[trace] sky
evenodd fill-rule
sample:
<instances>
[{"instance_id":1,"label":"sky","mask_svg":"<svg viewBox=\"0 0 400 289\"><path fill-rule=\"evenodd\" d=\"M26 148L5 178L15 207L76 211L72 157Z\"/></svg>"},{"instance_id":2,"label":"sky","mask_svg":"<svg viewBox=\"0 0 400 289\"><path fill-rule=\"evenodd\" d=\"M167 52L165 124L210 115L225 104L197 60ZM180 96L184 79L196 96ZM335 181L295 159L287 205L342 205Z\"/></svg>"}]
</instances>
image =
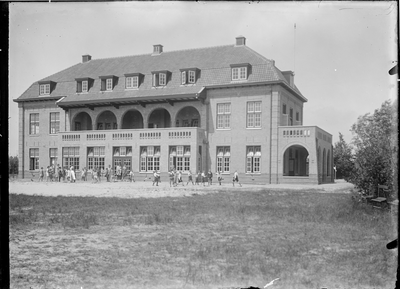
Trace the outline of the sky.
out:
<instances>
[{"instance_id":1,"label":"sky","mask_svg":"<svg viewBox=\"0 0 400 289\"><path fill-rule=\"evenodd\" d=\"M34 82L81 62L82 55L89 54L95 59L151 53L155 44L162 44L165 51L169 51L234 44L237 36L246 36L246 45L267 58L275 60L275 64L281 71L290 70L295 72L294 83L308 100L304 105L303 125L315 125L333 134L333 142L338 141L339 131L343 134L346 141L350 143L352 136L349 128L357 121L357 117L378 109L385 100L397 98L397 78L387 73L397 62L397 5L395 1L353 2L209 2L167 2L77 2L73 3L57 2L38 3L30 2L10 3L9 10L9 118L9 156L18 155L18 105L12 100L17 98Z\"/></svg>"}]
</instances>

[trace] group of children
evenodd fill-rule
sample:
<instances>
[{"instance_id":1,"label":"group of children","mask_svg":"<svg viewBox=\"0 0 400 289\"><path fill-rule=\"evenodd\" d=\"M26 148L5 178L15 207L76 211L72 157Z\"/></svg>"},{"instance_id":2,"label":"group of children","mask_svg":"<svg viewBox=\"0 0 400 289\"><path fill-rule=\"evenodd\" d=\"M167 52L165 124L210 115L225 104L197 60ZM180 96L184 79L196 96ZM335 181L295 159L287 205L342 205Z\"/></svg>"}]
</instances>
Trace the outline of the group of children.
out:
<instances>
[{"instance_id":1,"label":"group of children","mask_svg":"<svg viewBox=\"0 0 400 289\"><path fill-rule=\"evenodd\" d=\"M116 166L115 170L111 169L111 164L107 169L98 168L88 169L84 167L81 172L81 181L87 181L87 176L89 172L92 177L92 183L97 183L101 181L101 177L104 175L107 181L107 182L120 180L124 181L135 182L133 170L127 170L125 166L124 167ZM44 171L42 166L39 172L39 181L43 181L45 173L46 175L46 181L56 181L60 182L62 177L64 182L76 182L76 177L75 170L73 166L68 169L67 167L61 168L58 164L56 169L53 165L47 167L45 171ZM205 186L205 183L212 185L213 174L210 169L207 174L203 171L202 173L198 172L195 177L193 182L193 175L190 170L187 173L187 186L191 181L192 185L201 185ZM183 173L174 168L169 171L169 181L170 187L175 187L180 184L184 185L182 177ZM153 171L153 186L161 182L160 175L157 171ZM235 187L235 182L242 186L239 180L237 171L235 171L232 182ZM221 172L216 172L216 174L219 185L221 185L223 179Z\"/></svg>"}]
</instances>

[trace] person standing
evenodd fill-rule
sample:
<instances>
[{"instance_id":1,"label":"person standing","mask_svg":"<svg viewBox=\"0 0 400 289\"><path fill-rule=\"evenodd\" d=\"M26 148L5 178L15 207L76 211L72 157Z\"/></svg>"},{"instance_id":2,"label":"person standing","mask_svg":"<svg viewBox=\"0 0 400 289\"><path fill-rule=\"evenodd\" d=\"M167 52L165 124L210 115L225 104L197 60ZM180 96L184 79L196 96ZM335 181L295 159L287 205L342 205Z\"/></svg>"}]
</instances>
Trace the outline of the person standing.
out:
<instances>
[{"instance_id":1,"label":"person standing","mask_svg":"<svg viewBox=\"0 0 400 289\"><path fill-rule=\"evenodd\" d=\"M159 175L154 169L153 174L153 187L156 182L156 186L158 186L159 179Z\"/></svg>"},{"instance_id":2,"label":"person standing","mask_svg":"<svg viewBox=\"0 0 400 289\"><path fill-rule=\"evenodd\" d=\"M177 186L178 178L178 174L175 168L174 167L174 172L173 170L174 176L174 181L173 185L176 186Z\"/></svg>"},{"instance_id":3,"label":"person standing","mask_svg":"<svg viewBox=\"0 0 400 289\"><path fill-rule=\"evenodd\" d=\"M134 175L133 170L130 170L129 175L130 178L130 182L135 182L134 177Z\"/></svg>"},{"instance_id":4,"label":"person standing","mask_svg":"<svg viewBox=\"0 0 400 289\"><path fill-rule=\"evenodd\" d=\"M212 185L212 179L213 175L210 169L207 175L208 181L208 185Z\"/></svg>"},{"instance_id":5,"label":"person standing","mask_svg":"<svg viewBox=\"0 0 400 289\"><path fill-rule=\"evenodd\" d=\"M174 174L172 169L170 169L169 173L168 171L169 177L169 181L170 187L172 187L174 183Z\"/></svg>"},{"instance_id":6,"label":"person standing","mask_svg":"<svg viewBox=\"0 0 400 289\"><path fill-rule=\"evenodd\" d=\"M44 175L44 171L42 166L39 172L39 182L42 181L43 181Z\"/></svg>"},{"instance_id":7,"label":"person standing","mask_svg":"<svg viewBox=\"0 0 400 289\"><path fill-rule=\"evenodd\" d=\"M75 177L75 173L74 168L72 165L70 168L70 176L71 180L70 180L72 184L73 181L74 183L76 179Z\"/></svg>"},{"instance_id":8,"label":"person standing","mask_svg":"<svg viewBox=\"0 0 400 289\"><path fill-rule=\"evenodd\" d=\"M219 182L219 186L220 184L221 186L222 178L221 172L217 171L216 173L218 182Z\"/></svg>"},{"instance_id":9,"label":"person standing","mask_svg":"<svg viewBox=\"0 0 400 289\"><path fill-rule=\"evenodd\" d=\"M47 166L46 171L46 182L48 182L49 178L49 166Z\"/></svg>"},{"instance_id":10,"label":"person standing","mask_svg":"<svg viewBox=\"0 0 400 289\"><path fill-rule=\"evenodd\" d=\"M203 186L205 186L206 176L204 170L201 174L201 179Z\"/></svg>"},{"instance_id":11,"label":"person standing","mask_svg":"<svg viewBox=\"0 0 400 289\"><path fill-rule=\"evenodd\" d=\"M98 167L100 168L97 168L97 173L98 181L100 184L101 180L102 168Z\"/></svg>"},{"instance_id":12,"label":"person standing","mask_svg":"<svg viewBox=\"0 0 400 289\"><path fill-rule=\"evenodd\" d=\"M235 171L233 178L233 186L235 186L235 182L237 182L240 186L241 187L242 187L241 182L240 184L239 179L237 171Z\"/></svg>"},{"instance_id":13,"label":"person standing","mask_svg":"<svg viewBox=\"0 0 400 289\"><path fill-rule=\"evenodd\" d=\"M63 177L63 171L59 164L58 164L57 168L58 172L58 182L60 182L62 177Z\"/></svg>"},{"instance_id":14,"label":"person standing","mask_svg":"<svg viewBox=\"0 0 400 289\"><path fill-rule=\"evenodd\" d=\"M188 172L188 177L187 186L189 182L191 182L193 186L194 184L192 177L192 174L190 170Z\"/></svg>"}]
</instances>

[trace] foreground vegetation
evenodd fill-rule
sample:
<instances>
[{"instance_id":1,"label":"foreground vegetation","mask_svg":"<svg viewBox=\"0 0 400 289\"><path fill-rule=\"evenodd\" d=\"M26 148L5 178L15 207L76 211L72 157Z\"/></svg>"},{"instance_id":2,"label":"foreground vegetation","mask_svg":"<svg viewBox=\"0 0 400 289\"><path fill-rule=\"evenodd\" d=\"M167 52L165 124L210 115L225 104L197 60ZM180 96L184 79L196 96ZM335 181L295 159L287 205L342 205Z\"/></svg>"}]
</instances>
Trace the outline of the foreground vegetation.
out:
<instances>
[{"instance_id":1,"label":"foreground vegetation","mask_svg":"<svg viewBox=\"0 0 400 289\"><path fill-rule=\"evenodd\" d=\"M262 287L274 278L280 278L272 288L394 288L397 259L393 253L385 248L386 243L394 239L390 211L379 211L361 203L352 201L350 193L318 193L311 191L275 191L238 192L223 191L213 194L178 198L130 199L83 197L45 197L10 194L10 232L11 288L221 288L253 286Z\"/></svg>"}]
</instances>

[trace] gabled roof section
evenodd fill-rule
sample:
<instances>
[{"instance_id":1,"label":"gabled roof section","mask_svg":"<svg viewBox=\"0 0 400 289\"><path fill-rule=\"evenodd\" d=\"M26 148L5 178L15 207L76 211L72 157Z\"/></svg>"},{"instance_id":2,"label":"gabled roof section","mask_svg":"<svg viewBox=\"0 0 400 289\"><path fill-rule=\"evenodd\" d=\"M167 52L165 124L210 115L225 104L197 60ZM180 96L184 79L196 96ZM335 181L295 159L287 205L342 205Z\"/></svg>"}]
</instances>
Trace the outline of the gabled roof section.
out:
<instances>
[{"instance_id":1,"label":"gabled roof section","mask_svg":"<svg viewBox=\"0 0 400 289\"><path fill-rule=\"evenodd\" d=\"M120 79L107 98L132 98L160 94L152 85L152 71L171 71L171 77L166 87L162 88L162 94L166 95L171 94L177 95L197 92L203 87L208 87L218 85L232 85L231 64L245 63L251 65L251 70L246 81L247 85L264 82L269 83L274 82L289 85L279 69L275 68L274 61L266 58L246 46L225 45L221 46L173 51L164 51L155 58L151 53L147 54L99 59L92 59L86 62L77 64L43 79L39 81L52 81L58 84L50 95L54 97L64 97L59 104L60 105L70 102L93 101L104 98L101 91L101 82L99 77L112 75ZM195 89L181 84L181 70L190 67L198 68L200 72L195 84ZM140 73L144 77L138 90L125 91L125 75L133 72ZM90 92L84 95L76 93L76 79L90 78L95 80ZM23 101L38 97L38 83L37 81L15 101ZM297 88L293 87L293 91L306 101Z\"/></svg>"}]
</instances>

